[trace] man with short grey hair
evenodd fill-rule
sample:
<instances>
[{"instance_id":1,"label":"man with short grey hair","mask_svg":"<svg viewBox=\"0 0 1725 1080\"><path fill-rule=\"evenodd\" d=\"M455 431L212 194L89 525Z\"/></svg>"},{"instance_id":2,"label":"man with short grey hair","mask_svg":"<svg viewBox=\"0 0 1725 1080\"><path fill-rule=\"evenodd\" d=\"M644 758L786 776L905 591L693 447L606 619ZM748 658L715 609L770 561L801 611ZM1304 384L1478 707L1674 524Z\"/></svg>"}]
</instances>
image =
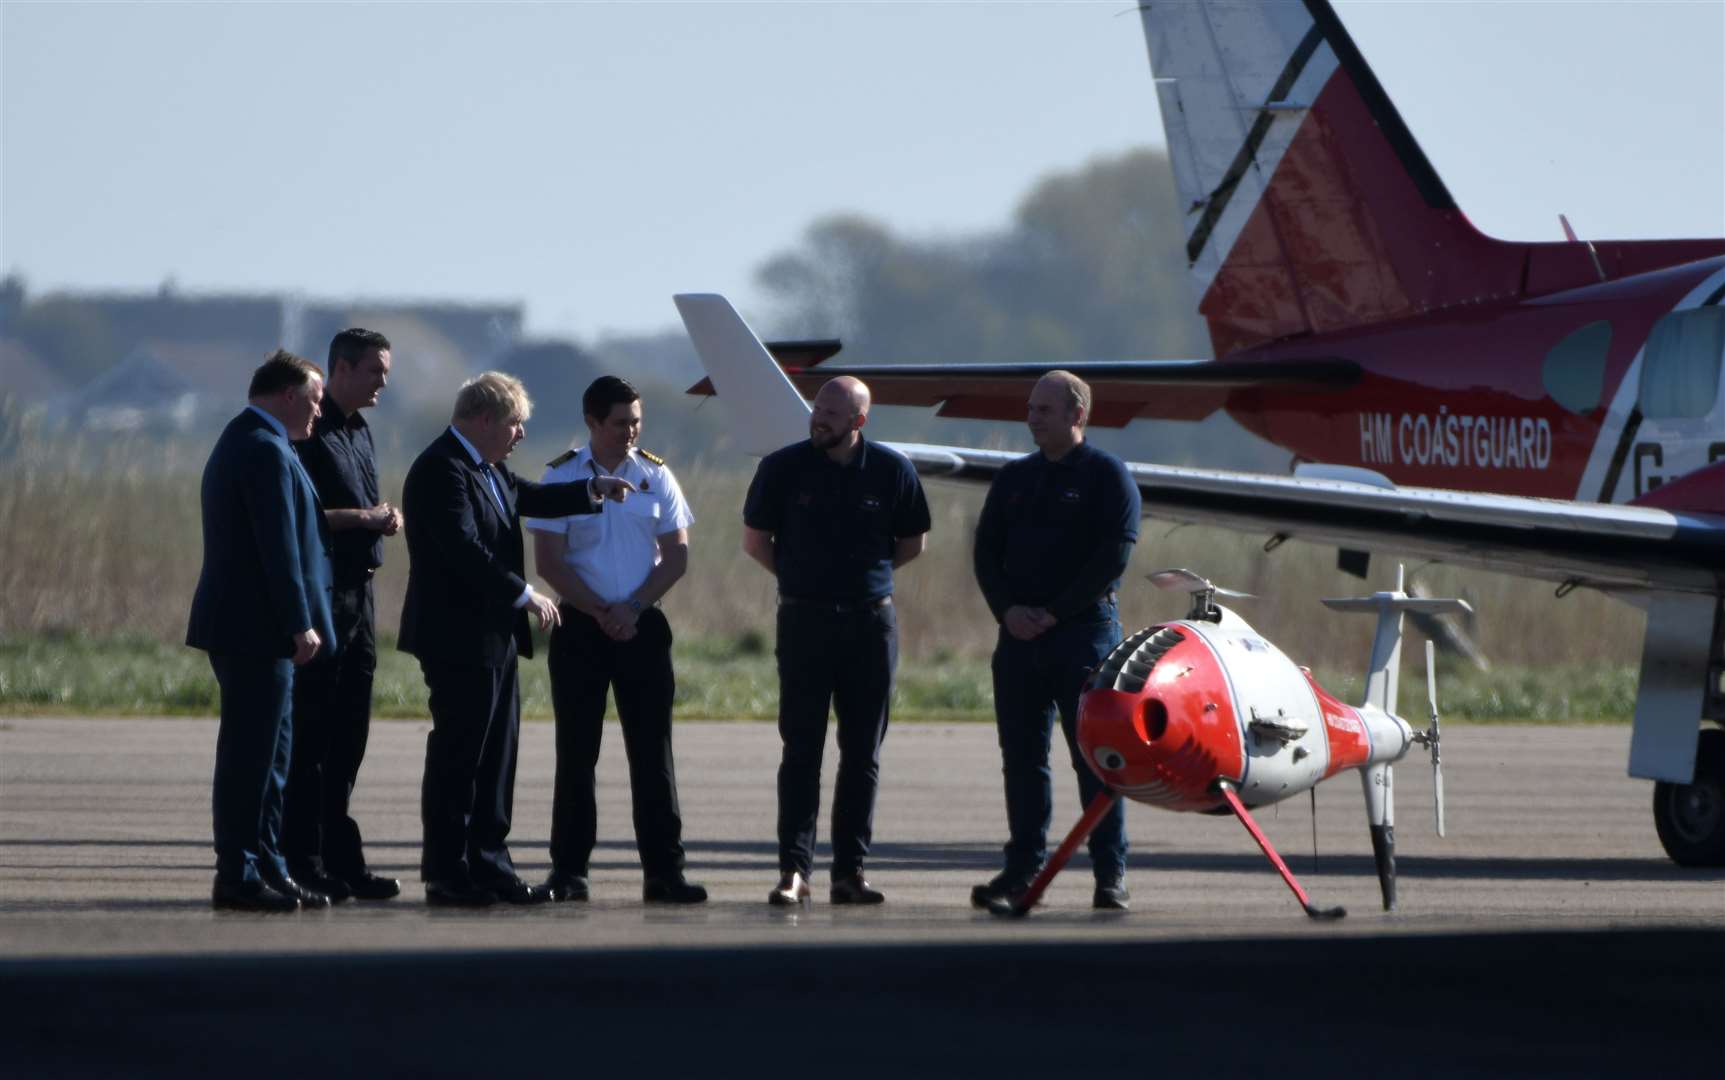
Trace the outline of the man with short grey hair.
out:
<instances>
[{"instance_id":1,"label":"man with short grey hair","mask_svg":"<svg viewBox=\"0 0 1725 1080\"><path fill-rule=\"evenodd\" d=\"M556 600L536 592L525 580L521 513L547 517L597 513L603 498L623 499L632 486L616 477L597 477L576 483L539 485L516 476L502 463L524 436L532 404L518 378L487 371L460 387L450 427L419 456L408 473L403 496L410 569L398 648L417 657L429 690L433 729L428 738L422 794L423 847L421 868L428 904L479 908L499 901L529 905L550 899L545 889L525 883L516 872L506 845L511 820L519 725L518 656L532 656L528 613L545 629L559 622Z\"/></svg>"}]
</instances>

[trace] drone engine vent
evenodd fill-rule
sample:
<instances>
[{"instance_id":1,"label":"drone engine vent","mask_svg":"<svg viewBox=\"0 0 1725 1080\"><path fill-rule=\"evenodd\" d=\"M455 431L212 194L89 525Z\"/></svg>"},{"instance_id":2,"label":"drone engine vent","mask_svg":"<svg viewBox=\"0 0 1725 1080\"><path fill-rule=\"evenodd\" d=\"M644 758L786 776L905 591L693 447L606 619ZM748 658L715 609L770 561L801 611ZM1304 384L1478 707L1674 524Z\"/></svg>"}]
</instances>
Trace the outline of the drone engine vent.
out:
<instances>
[{"instance_id":1,"label":"drone engine vent","mask_svg":"<svg viewBox=\"0 0 1725 1080\"><path fill-rule=\"evenodd\" d=\"M1111 651L1089 681L1087 689L1109 688L1135 694L1144 687L1157 661L1175 645L1185 639L1185 634L1172 627L1144 629L1126 638Z\"/></svg>"}]
</instances>

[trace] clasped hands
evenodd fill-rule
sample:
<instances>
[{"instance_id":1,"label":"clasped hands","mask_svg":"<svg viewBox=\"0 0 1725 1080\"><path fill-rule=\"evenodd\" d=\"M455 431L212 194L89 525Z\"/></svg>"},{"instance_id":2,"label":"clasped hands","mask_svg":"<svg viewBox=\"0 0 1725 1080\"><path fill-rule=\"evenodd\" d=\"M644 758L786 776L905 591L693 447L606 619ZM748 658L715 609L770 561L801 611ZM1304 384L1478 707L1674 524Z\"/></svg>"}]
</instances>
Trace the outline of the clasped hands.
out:
<instances>
[{"instance_id":1,"label":"clasped hands","mask_svg":"<svg viewBox=\"0 0 1725 1080\"><path fill-rule=\"evenodd\" d=\"M1053 627L1057 622L1056 617L1045 608L1020 605L1015 605L1008 608L1002 620L1002 624L1013 637L1022 641L1033 640Z\"/></svg>"},{"instance_id":2,"label":"clasped hands","mask_svg":"<svg viewBox=\"0 0 1725 1080\"><path fill-rule=\"evenodd\" d=\"M365 522L367 527L386 536L395 536L404 523L404 518L400 510L383 501L366 512Z\"/></svg>"},{"instance_id":3,"label":"clasped hands","mask_svg":"<svg viewBox=\"0 0 1725 1080\"><path fill-rule=\"evenodd\" d=\"M599 606L590 612L605 634L614 640L621 642L633 639L637 632L638 613L627 601ZM561 615L557 602L549 596L535 592L528 598L527 609L536 619L541 629L545 630L561 625Z\"/></svg>"}]
</instances>

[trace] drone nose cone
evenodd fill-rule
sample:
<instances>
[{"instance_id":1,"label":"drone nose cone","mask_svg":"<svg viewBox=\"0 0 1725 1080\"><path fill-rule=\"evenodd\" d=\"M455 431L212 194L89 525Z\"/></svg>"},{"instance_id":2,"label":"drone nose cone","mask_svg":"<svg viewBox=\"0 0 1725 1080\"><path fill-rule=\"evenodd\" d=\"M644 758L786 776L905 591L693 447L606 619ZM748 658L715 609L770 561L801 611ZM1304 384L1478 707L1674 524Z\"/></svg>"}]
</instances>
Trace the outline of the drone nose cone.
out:
<instances>
[{"instance_id":1,"label":"drone nose cone","mask_svg":"<svg viewBox=\"0 0 1725 1080\"><path fill-rule=\"evenodd\" d=\"M1080 698L1077 739L1085 763L1112 789L1133 800L1173 810L1198 811L1212 809L1218 801L1212 789L1217 776L1238 774L1223 762L1239 758L1232 711L1217 703L1196 671L1188 679L1184 664L1165 678L1153 678L1137 688L1094 687Z\"/></svg>"},{"instance_id":2,"label":"drone nose cone","mask_svg":"<svg viewBox=\"0 0 1725 1080\"><path fill-rule=\"evenodd\" d=\"M1180 736L1186 726L1178 716L1173 714L1157 692L1148 688L1135 692L1101 688L1086 693L1079 704L1078 737L1081 751L1095 772L1112 787L1127 792L1155 779L1159 766L1184 739Z\"/></svg>"}]
</instances>

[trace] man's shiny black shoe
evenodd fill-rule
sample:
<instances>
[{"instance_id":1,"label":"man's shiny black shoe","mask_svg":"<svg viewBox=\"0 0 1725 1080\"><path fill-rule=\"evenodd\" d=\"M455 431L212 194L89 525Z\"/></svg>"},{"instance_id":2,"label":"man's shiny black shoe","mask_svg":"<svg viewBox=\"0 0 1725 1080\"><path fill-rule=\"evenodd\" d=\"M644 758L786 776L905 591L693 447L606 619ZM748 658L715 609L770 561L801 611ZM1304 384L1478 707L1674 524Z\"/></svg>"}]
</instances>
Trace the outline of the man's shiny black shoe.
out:
<instances>
[{"instance_id":1,"label":"man's shiny black shoe","mask_svg":"<svg viewBox=\"0 0 1725 1080\"><path fill-rule=\"evenodd\" d=\"M1129 910L1130 894L1123 879L1113 879L1108 881L1098 881L1093 896L1093 909L1100 910L1124 911Z\"/></svg>"},{"instance_id":2,"label":"man's shiny black shoe","mask_svg":"<svg viewBox=\"0 0 1725 1080\"><path fill-rule=\"evenodd\" d=\"M884 893L872 887L860 872L850 876L834 879L831 886L830 902L834 904L877 905L883 903L885 899Z\"/></svg>"},{"instance_id":3,"label":"man's shiny black shoe","mask_svg":"<svg viewBox=\"0 0 1725 1080\"><path fill-rule=\"evenodd\" d=\"M578 874L553 871L543 887L553 902L586 902L590 900L590 882L587 876Z\"/></svg>"},{"instance_id":4,"label":"man's shiny black shoe","mask_svg":"<svg viewBox=\"0 0 1725 1080\"><path fill-rule=\"evenodd\" d=\"M302 909L310 910L327 908L331 906L332 901L330 896L302 885L291 876L265 871L260 871L265 884L278 893L296 900Z\"/></svg>"},{"instance_id":5,"label":"man's shiny black shoe","mask_svg":"<svg viewBox=\"0 0 1725 1080\"><path fill-rule=\"evenodd\" d=\"M383 877L367 871L358 875L342 878L355 900L375 901L393 899L401 893L401 885L398 879Z\"/></svg>"},{"instance_id":6,"label":"man's shiny black shoe","mask_svg":"<svg viewBox=\"0 0 1725 1080\"><path fill-rule=\"evenodd\" d=\"M529 906L551 902L552 896L546 887L531 885L519 878L486 886L501 902L519 906Z\"/></svg>"},{"instance_id":7,"label":"man's shiny black shoe","mask_svg":"<svg viewBox=\"0 0 1725 1080\"><path fill-rule=\"evenodd\" d=\"M260 881L245 882L230 884L219 881L214 882L212 893L212 907L216 910L240 911L262 913L287 913L299 911L300 903L296 898L284 895Z\"/></svg>"},{"instance_id":8,"label":"man's shiny black shoe","mask_svg":"<svg viewBox=\"0 0 1725 1080\"><path fill-rule=\"evenodd\" d=\"M971 893L971 901L974 907L986 909L996 909L1003 905L1015 905L1028 891L1033 877L1007 871L1003 871L988 882L974 887Z\"/></svg>"},{"instance_id":9,"label":"man's shiny black shoe","mask_svg":"<svg viewBox=\"0 0 1725 1080\"><path fill-rule=\"evenodd\" d=\"M331 903L340 903L353 897L353 891L345 880L316 870L310 867L290 868L292 880L308 891L320 893L328 897Z\"/></svg>"},{"instance_id":10,"label":"man's shiny black shoe","mask_svg":"<svg viewBox=\"0 0 1725 1080\"><path fill-rule=\"evenodd\" d=\"M793 906L809 904L811 896L810 887L802 874L793 871L784 873L768 896L768 903L774 906Z\"/></svg>"},{"instance_id":11,"label":"man's shiny black shoe","mask_svg":"<svg viewBox=\"0 0 1725 1080\"><path fill-rule=\"evenodd\" d=\"M643 901L651 903L686 904L696 904L705 902L709 896L703 886L686 881L682 876L678 875L674 877L648 878L643 883Z\"/></svg>"},{"instance_id":12,"label":"man's shiny black shoe","mask_svg":"<svg viewBox=\"0 0 1725 1080\"><path fill-rule=\"evenodd\" d=\"M429 906L437 907L483 908L492 906L497 903L498 897L492 890L478 887L466 882L429 881L425 885L426 901Z\"/></svg>"}]
</instances>

